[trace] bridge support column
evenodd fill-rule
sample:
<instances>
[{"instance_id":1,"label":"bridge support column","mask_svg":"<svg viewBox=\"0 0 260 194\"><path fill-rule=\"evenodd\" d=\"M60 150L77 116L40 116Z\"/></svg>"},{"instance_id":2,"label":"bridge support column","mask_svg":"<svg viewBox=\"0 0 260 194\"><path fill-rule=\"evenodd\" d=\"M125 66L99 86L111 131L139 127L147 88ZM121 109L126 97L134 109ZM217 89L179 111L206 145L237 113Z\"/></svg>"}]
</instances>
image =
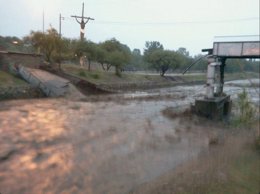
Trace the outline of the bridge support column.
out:
<instances>
[{"instance_id":1,"label":"bridge support column","mask_svg":"<svg viewBox=\"0 0 260 194\"><path fill-rule=\"evenodd\" d=\"M210 57L208 66L207 71L207 75L206 92L206 98L209 99L214 98L215 79L215 73L218 66L220 66L220 63L215 60L214 58L211 58Z\"/></svg>"},{"instance_id":2,"label":"bridge support column","mask_svg":"<svg viewBox=\"0 0 260 194\"><path fill-rule=\"evenodd\" d=\"M217 60L214 58L209 58L208 61L209 62L208 67L207 73L206 94L204 98L205 99L198 99L195 101L195 105L193 108L196 114L213 119L221 119L225 117L229 117L231 110L232 101L230 100L230 96L223 95L224 76L224 72L225 60L219 59L221 60ZM216 87L216 92L215 90Z\"/></svg>"}]
</instances>

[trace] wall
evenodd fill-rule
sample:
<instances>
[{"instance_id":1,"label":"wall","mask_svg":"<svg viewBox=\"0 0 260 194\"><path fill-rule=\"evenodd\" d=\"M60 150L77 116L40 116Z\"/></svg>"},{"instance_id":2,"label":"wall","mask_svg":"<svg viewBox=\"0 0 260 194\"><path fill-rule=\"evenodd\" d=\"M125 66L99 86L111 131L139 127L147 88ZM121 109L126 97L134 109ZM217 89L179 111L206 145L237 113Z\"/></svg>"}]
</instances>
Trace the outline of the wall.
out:
<instances>
[{"instance_id":1,"label":"wall","mask_svg":"<svg viewBox=\"0 0 260 194\"><path fill-rule=\"evenodd\" d=\"M37 68L39 68L40 65L43 64L43 60L42 55L33 54L21 53L13 52L9 52L1 51L0 54L0 69L7 71L9 70L9 66L22 65L26 67Z\"/></svg>"}]
</instances>

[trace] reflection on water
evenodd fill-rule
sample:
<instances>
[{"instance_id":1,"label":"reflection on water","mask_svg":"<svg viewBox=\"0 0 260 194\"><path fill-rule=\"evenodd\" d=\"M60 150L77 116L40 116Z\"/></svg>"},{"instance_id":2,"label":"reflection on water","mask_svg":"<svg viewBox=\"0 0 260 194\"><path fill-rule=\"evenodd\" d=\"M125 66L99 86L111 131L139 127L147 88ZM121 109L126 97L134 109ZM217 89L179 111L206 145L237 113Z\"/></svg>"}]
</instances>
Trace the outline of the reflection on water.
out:
<instances>
[{"instance_id":1,"label":"reflection on water","mask_svg":"<svg viewBox=\"0 0 260 194\"><path fill-rule=\"evenodd\" d=\"M205 85L195 85L191 86L179 86L167 88L155 89L148 90L145 92L139 92L123 94L125 98L136 98L136 99L144 97L161 97L164 99L165 96L168 96L175 100L176 103L181 105L186 104L193 103L196 97L197 98L203 98L205 94L205 89L206 91ZM232 100L237 98L237 94L242 92L244 88L245 89L253 103L260 104L259 102L260 88L260 79L251 79L247 80L239 80L226 82L224 87L224 91L227 95L231 95Z\"/></svg>"},{"instance_id":2,"label":"reflection on water","mask_svg":"<svg viewBox=\"0 0 260 194\"><path fill-rule=\"evenodd\" d=\"M149 181L175 167L190 158L195 157L208 146L208 137L199 126L195 124L191 125L192 121L178 118L171 120L163 116L161 111L168 107L173 107L177 110L179 106L187 105L197 97L203 97L203 86L184 86L149 91L140 95L159 95L163 97L146 101L133 100L121 102L105 101L99 102L83 102L60 99L26 100L0 102L0 192L5 194L14 193L98 193L126 193L139 184ZM242 87L228 86L226 92L235 96L237 92L242 91ZM138 93L125 94L124 98L138 98ZM255 88L247 88L252 98L256 96ZM162 96L171 94L170 98L166 99ZM259 103L259 94L255 101ZM114 95L115 101L118 96Z\"/></svg>"},{"instance_id":3,"label":"reflection on water","mask_svg":"<svg viewBox=\"0 0 260 194\"><path fill-rule=\"evenodd\" d=\"M114 193L120 193L128 191L133 187L143 182L148 181L174 167L183 161L198 154L201 149L207 146L206 138L198 134L188 133L182 138L180 132L176 133L175 129L179 126L179 121L173 121L163 117L160 111L166 107L175 104L164 101L132 102L121 104L110 102L89 103L68 101L60 99L50 100L28 100L1 102L0 121L0 140L1 144L0 159L0 185L2 193L37 193L41 192L60 193L103 193L107 191ZM186 130L185 126L180 130ZM192 146L190 142L195 142Z\"/></svg>"},{"instance_id":4,"label":"reflection on water","mask_svg":"<svg viewBox=\"0 0 260 194\"><path fill-rule=\"evenodd\" d=\"M73 157L73 152L62 152L63 149L68 150L72 149L70 145L66 144L66 137L64 136L66 133L66 115L61 114L60 110L56 109L49 103L40 100L35 102L27 101L2 102L0 110L0 165L0 188L2 193L38 193L46 188L50 188L55 184L57 175L65 175L70 169L72 165L71 161L66 159ZM59 149L61 145L62 149Z\"/></svg>"}]
</instances>

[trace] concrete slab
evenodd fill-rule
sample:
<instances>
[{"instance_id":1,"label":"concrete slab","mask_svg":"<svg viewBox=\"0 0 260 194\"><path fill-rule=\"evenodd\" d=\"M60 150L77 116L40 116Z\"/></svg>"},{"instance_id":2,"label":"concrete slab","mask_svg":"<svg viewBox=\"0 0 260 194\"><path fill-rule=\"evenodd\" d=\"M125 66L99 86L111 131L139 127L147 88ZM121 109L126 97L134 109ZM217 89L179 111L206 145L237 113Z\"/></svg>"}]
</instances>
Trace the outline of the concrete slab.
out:
<instances>
[{"instance_id":1,"label":"concrete slab","mask_svg":"<svg viewBox=\"0 0 260 194\"><path fill-rule=\"evenodd\" d=\"M222 96L220 97L215 97L211 99L197 99L195 102L194 110L196 114L212 119L221 119L230 115L232 102L230 99L230 96Z\"/></svg>"},{"instance_id":2,"label":"concrete slab","mask_svg":"<svg viewBox=\"0 0 260 194\"><path fill-rule=\"evenodd\" d=\"M84 96L78 91L76 89L70 82L69 80L62 78L58 76L42 70L23 67L19 67L19 74L27 81L32 85L36 87L39 87L47 96L54 97L58 97L70 95L71 91L78 94L79 98L80 97ZM73 86L73 90L71 89Z\"/></svg>"}]
</instances>

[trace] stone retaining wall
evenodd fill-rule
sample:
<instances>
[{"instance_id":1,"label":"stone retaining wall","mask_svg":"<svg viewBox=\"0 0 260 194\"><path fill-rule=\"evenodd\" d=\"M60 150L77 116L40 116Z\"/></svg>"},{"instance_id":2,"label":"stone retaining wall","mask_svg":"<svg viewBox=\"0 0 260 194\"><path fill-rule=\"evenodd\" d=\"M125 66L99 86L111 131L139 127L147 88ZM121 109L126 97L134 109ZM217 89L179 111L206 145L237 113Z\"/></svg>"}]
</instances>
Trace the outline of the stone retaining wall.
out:
<instances>
[{"instance_id":1,"label":"stone retaining wall","mask_svg":"<svg viewBox=\"0 0 260 194\"><path fill-rule=\"evenodd\" d=\"M5 71L8 71L9 67L9 65L13 65L17 66L18 65L22 65L28 67L35 68L39 68L40 65L43 64L43 59L42 55L34 54L23 53L15 52L11 52L5 51L7 52L0 52L0 68Z\"/></svg>"}]
</instances>

